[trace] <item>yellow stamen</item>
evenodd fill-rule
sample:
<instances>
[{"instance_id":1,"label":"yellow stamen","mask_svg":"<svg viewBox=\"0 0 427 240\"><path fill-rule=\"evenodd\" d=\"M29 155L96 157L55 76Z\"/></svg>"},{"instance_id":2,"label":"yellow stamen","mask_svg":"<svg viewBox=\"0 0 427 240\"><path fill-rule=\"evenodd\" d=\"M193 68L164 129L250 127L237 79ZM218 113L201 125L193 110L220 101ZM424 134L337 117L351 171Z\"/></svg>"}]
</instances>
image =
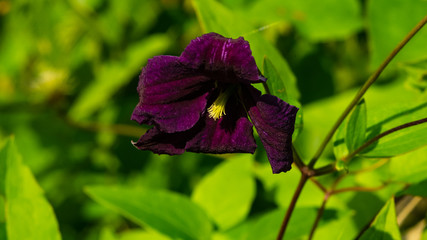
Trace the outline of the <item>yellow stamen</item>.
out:
<instances>
[{"instance_id":1,"label":"yellow stamen","mask_svg":"<svg viewBox=\"0 0 427 240\"><path fill-rule=\"evenodd\" d=\"M221 92L217 98L211 106L207 109L210 117L216 120L227 114L226 113L225 110L226 104L230 96L234 89L233 87L229 87L225 92Z\"/></svg>"}]
</instances>

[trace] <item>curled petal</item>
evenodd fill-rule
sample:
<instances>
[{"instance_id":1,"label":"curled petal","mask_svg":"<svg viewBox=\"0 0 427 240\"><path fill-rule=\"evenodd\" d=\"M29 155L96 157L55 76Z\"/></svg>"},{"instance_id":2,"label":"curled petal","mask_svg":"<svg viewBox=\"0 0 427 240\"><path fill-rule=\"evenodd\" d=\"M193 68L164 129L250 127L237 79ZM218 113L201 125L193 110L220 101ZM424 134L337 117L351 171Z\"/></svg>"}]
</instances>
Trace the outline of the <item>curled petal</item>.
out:
<instances>
[{"instance_id":1,"label":"curled petal","mask_svg":"<svg viewBox=\"0 0 427 240\"><path fill-rule=\"evenodd\" d=\"M197 135L186 144L186 150L193 152L212 153L253 153L257 147L253 135L253 128L242 107L238 108L227 107L226 111L226 115L221 118L216 120L206 115L205 118L200 120L205 122L203 127ZM228 105L238 104L237 102L233 102Z\"/></svg>"},{"instance_id":2,"label":"curled petal","mask_svg":"<svg viewBox=\"0 0 427 240\"><path fill-rule=\"evenodd\" d=\"M292 135L294 128L295 120L298 108L287 103L272 95L265 94L260 97L254 106L251 107L248 113L260 137L262 143L265 149L274 174L275 173L285 172L291 169L291 165L293 161L292 146Z\"/></svg>"},{"instance_id":3,"label":"curled petal","mask_svg":"<svg viewBox=\"0 0 427 240\"><path fill-rule=\"evenodd\" d=\"M210 73L220 81L253 83L265 81L266 79L260 75L254 59L248 42L241 37L237 39L226 38L216 33L208 33L191 41L179 58L182 63L194 69L201 69Z\"/></svg>"},{"instance_id":4,"label":"curled petal","mask_svg":"<svg viewBox=\"0 0 427 240\"><path fill-rule=\"evenodd\" d=\"M141 124L154 124L158 126L160 130L168 133L187 130L194 126L200 118L201 113L203 112L206 106L208 92L213 88L214 84L208 77L198 74L192 69L186 68L179 62L177 57L169 56L159 56L149 60L147 65L143 70L141 74L138 89L140 100L133 113L131 119L136 121Z\"/></svg>"},{"instance_id":5,"label":"curled petal","mask_svg":"<svg viewBox=\"0 0 427 240\"><path fill-rule=\"evenodd\" d=\"M160 131L156 126L146 132L137 142L131 142L134 146L141 150L149 150L155 153L159 154L163 154L176 155L181 154L185 152L185 146L187 142L194 137L196 133L200 130L200 126L196 125L195 127L187 131L181 132L171 133L167 133Z\"/></svg>"}]
</instances>

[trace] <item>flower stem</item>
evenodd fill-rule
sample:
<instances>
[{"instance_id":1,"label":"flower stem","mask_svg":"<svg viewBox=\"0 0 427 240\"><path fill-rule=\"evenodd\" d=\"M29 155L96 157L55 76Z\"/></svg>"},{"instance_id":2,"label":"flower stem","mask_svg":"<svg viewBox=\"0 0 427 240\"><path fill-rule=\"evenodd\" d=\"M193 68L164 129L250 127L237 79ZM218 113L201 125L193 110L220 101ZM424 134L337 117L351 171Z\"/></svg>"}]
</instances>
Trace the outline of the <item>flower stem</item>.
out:
<instances>
[{"instance_id":1,"label":"flower stem","mask_svg":"<svg viewBox=\"0 0 427 240\"><path fill-rule=\"evenodd\" d=\"M332 194L332 192L328 191L327 193L326 191L324 198L322 202L322 204L317 213L315 221L310 231L309 238L307 239L311 240L313 238L315 230L317 227L322 215L323 215L324 209L325 211L326 204L329 198Z\"/></svg>"},{"instance_id":2,"label":"flower stem","mask_svg":"<svg viewBox=\"0 0 427 240\"><path fill-rule=\"evenodd\" d=\"M427 16L425 16L406 36L393 50L390 54L378 68L370 77L365 83L338 119L321 144L318 150L308 165L311 168L313 168L316 162L321 155L330 139L331 139L335 132L347 116L363 96L370 86L374 83L385 68L396 55L422 27L426 24L427 20Z\"/></svg>"},{"instance_id":3,"label":"flower stem","mask_svg":"<svg viewBox=\"0 0 427 240\"><path fill-rule=\"evenodd\" d=\"M306 166L305 165L303 161L301 159L295 147L294 146L293 144L292 146L294 161L294 162L301 171L302 171L302 168Z\"/></svg>"},{"instance_id":4,"label":"flower stem","mask_svg":"<svg viewBox=\"0 0 427 240\"><path fill-rule=\"evenodd\" d=\"M266 92L266 93L271 95L270 89L269 88L266 82L264 82L262 83L264 88Z\"/></svg>"},{"instance_id":5,"label":"flower stem","mask_svg":"<svg viewBox=\"0 0 427 240\"><path fill-rule=\"evenodd\" d=\"M336 194L353 191L358 192L372 192L383 189L384 188L389 185L386 182L385 184L375 187L365 187L357 186L353 187L343 188L337 190L333 190L332 194Z\"/></svg>"},{"instance_id":6,"label":"flower stem","mask_svg":"<svg viewBox=\"0 0 427 240\"><path fill-rule=\"evenodd\" d=\"M423 119L418 120L407 123L388 130L374 137L362 145L351 153L345 157L344 156L343 161L347 161L351 159L356 155L362 151L373 143L386 136L390 134L403 129L421 124L427 122L427 118L423 118Z\"/></svg>"},{"instance_id":7,"label":"flower stem","mask_svg":"<svg viewBox=\"0 0 427 240\"><path fill-rule=\"evenodd\" d=\"M283 220L279 233L277 237L277 240L282 240L286 229L290 219L292 213L295 207L297 201L305 184L309 178L309 176L303 172L302 173L302 174L298 185L296 191L295 191L290 204L286 212L285 218Z\"/></svg>"},{"instance_id":8,"label":"flower stem","mask_svg":"<svg viewBox=\"0 0 427 240\"><path fill-rule=\"evenodd\" d=\"M319 176L331 173L336 171L336 168L335 163L333 163L317 169L314 169L314 174L315 176Z\"/></svg>"}]
</instances>

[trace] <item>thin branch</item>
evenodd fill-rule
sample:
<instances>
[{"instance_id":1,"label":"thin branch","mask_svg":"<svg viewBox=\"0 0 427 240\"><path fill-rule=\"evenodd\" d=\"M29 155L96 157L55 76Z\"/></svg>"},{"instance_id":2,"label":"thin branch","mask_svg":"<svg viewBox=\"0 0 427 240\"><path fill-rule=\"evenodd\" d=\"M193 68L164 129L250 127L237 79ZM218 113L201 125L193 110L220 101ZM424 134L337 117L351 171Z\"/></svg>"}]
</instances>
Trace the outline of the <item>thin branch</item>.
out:
<instances>
[{"instance_id":1,"label":"thin branch","mask_svg":"<svg viewBox=\"0 0 427 240\"><path fill-rule=\"evenodd\" d=\"M327 189L318 181L314 178L310 178L310 181L314 183L322 192L326 193L327 191Z\"/></svg>"},{"instance_id":2,"label":"thin branch","mask_svg":"<svg viewBox=\"0 0 427 240\"><path fill-rule=\"evenodd\" d=\"M363 187L359 186L353 187L344 188L336 190L335 191L334 189L332 194L337 194L351 191L366 192L371 192L376 191L382 189L388 185L389 184L383 184L383 185L375 187Z\"/></svg>"},{"instance_id":3,"label":"thin branch","mask_svg":"<svg viewBox=\"0 0 427 240\"><path fill-rule=\"evenodd\" d=\"M348 174L356 175L357 174L374 170L382 166L387 163L390 159L391 158L384 158L379 161L375 163L368 167L358 170L349 172Z\"/></svg>"},{"instance_id":4,"label":"thin branch","mask_svg":"<svg viewBox=\"0 0 427 240\"><path fill-rule=\"evenodd\" d=\"M321 155L330 139L331 139L335 132L347 116L363 96L370 86L374 83L385 68L396 55L422 27L426 24L427 20L427 16L425 16L407 35L395 48L379 67L373 74L365 83L338 119L321 144L318 150L308 165L311 168L313 168L316 162Z\"/></svg>"},{"instance_id":5,"label":"thin branch","mask_svg":"<svg viewBox=\"0 0 427 240\"><path fill-rule=\"evenodd\" d=\"M295 164L297 165L300 170L304 167L305 167L305 165L303 161L302 162L301 158L296 149L294 146L295 145L292 145L293 155Z\"/></svg>"},{"instance_id":6,"label":"thin branch","mask_svg":"<svg viewBox=\"0 0 427 240\"><path fill-rule=\"evenodd\" d=\"M332 192L329 191L325 193L324 200L323 198L322 204L317 213L315 221L310 231L309 238L307 239L311 240L313 238L315 230L316 229L325 209L326 205L327 202L332 193Z\"/></svg>"},{"instance_id":7,"label":"thin branch","mask_svg":"<svg viewBox=\"0 0 427 240\"><path fill-rule=\"evenodd\" d=\"M295 192L294 193L293 197L289 206L287 210L277 237L277 240L282 240L286 229L290 219L292 213L295 207L297 201L301 193L303 188L309 177L303 172L300 179L299 183Z\"/></svg>"},{"instance_id":8,"label":"thin branch","mask_svg":"<svg viewBox=\"0 0 427 240\"><path fill-rule=\"evenodd\" d=\"M375 142L384 137L390 134L406 128L414 126L427 122L427 118L425 118L418 120L414 121L404 124L401 125L386 131L374 137L362 145L351 153L345 157L344 156L343 161L347 161L351 159L356 155Z\"/></svg>"},{"instance_id":9,"label":"thin branch","mask_svg":"<svg viewBox=\"0 0 427 240\"><path fill-rule=\"evenodd\" d=\"M337 170L335 164L336 163L333 163L317 169L314 169L314 172L315 176L319 176L331 173L336 171Z\"/></svg>"}]
</instances>

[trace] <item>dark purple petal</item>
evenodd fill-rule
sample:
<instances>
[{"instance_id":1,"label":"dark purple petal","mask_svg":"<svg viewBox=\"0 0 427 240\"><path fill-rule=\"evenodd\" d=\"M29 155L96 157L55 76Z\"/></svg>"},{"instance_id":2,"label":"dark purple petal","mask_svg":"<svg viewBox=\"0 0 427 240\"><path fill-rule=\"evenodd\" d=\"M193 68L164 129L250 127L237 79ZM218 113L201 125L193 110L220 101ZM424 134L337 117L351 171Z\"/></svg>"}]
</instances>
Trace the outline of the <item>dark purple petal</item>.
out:
<instances>
[{"instance_id":1,"label":"dark purple petal","mask_svg":"<svg viewBox=\"0 0 427 240\"><path fill-rule=\"evenodd\" d=\"M167 132L174 132L187 130L195 125L199 119L206 106L208 92L214 87L214 82L208 78L197 73L192 69L186 68L179 62L177 57L169 56L159 56L150 59L141 74L138 89L140 100L133 113L131 119L136 121L141 124L154 124L158 126L160 131Z\"/></svg>"},{"instance_id":2,"label":"dark purple petal","mask_svg":"<svg viewBox=\"0 0 427 240\"><path fill-rule=\"evenodd\" d=\"M132 142L134 146L141 150L149 150L155 153L159 154L163 154L176 155L181 154L185 152L185 146L187 142L195 136L201 129L201 125L200 123L188 131L172 133L167 133L160 131L156 126L146 132L137 142Z\"/></svg>"},{"instance_id":3,"label":"dark purple petal","mask_svg":"<svg viewBox=\"0 0 427 240\"><path fill-rule=\"evenodd\" d=\"M199 72L195 71L182 65L179 61L179 58L174 56L157 56L148 60L147 64L141 72L138 87L137 89L140 97L140 102L147 104L155 104L173 102L190 95L194 95L201 92L205 92L212 88L214 83L211 79Z\"/></svg>"},{"instance_id":4,"label":"dark purple petal","mask_svg":"<svg viewBox=\"0 0 427 240\"><path fill-rule=\"evenodd\" d=\"M241 37L237 39L226 38L216 33L208 33L191 41L179 58L181 62L185 65L195 69L201 69L210 72L220 81L234 82L241 81L239 82L253 83L267 80L260 75L254 59L248 42Z\"/></svg>"},{"instance_id":5,"label":"dark purple petal","mask_svg":"<svg viewBox=\"0 0 427 240\"><path fill-rule=\"evenodd\" d=\"M185 152L185 141L177 141L176 135L174 139L171 135L175 134L168 134L160 131L155 127L146 132L137 142L131 142L134 146L141 150L149 150L155 153L160 154L165 154L174 155L181 154Z\"/></svg>"},{"instance_id":6,"label":"dark purple petal","mask_svg":"<svg viewBox=\"0 0 427 240\"><path fill-rule=\"evenodd\" d=\"M185 131L193 127L199 120L206 107L208 93L193 99L164 104L155 104L157 105L149 104L139 103L134 110L131 119L136 121L141 124L156 125L159 129L159 130L167 133L171 133Z\"/></svg>"},{"instance_id":7,"label":"dark purple petal","mask_svg":"<svg viewBox=\"0 0 427 240\"><path fill-rule=\"evenodd\" d=\"M227 104L226 115L216 121L207 115L200 121L204 121L205 125L197 135L186 144L186 150L193 152L212 153L253 153L257 147L253 135L253 127L247 117L246 113L241 105L239 107L237 101L233 101Z\"/></svg>"},{"instance_id":8,"label":"dark purple petal","mask_svg":"<svg viewBox=\"0 0 427 240\"><path fill-rule=\"evenodd\" d=\"M255 105L250 108L248 113L260 137L262 143L265 149L274 174L275 173L285 172L291 169L291 165L293 161L292 146L292 135L294 128L295 120L298 108L287 103L272 95L265 94L260 97Z\"/></svg>"}]
</instances>

